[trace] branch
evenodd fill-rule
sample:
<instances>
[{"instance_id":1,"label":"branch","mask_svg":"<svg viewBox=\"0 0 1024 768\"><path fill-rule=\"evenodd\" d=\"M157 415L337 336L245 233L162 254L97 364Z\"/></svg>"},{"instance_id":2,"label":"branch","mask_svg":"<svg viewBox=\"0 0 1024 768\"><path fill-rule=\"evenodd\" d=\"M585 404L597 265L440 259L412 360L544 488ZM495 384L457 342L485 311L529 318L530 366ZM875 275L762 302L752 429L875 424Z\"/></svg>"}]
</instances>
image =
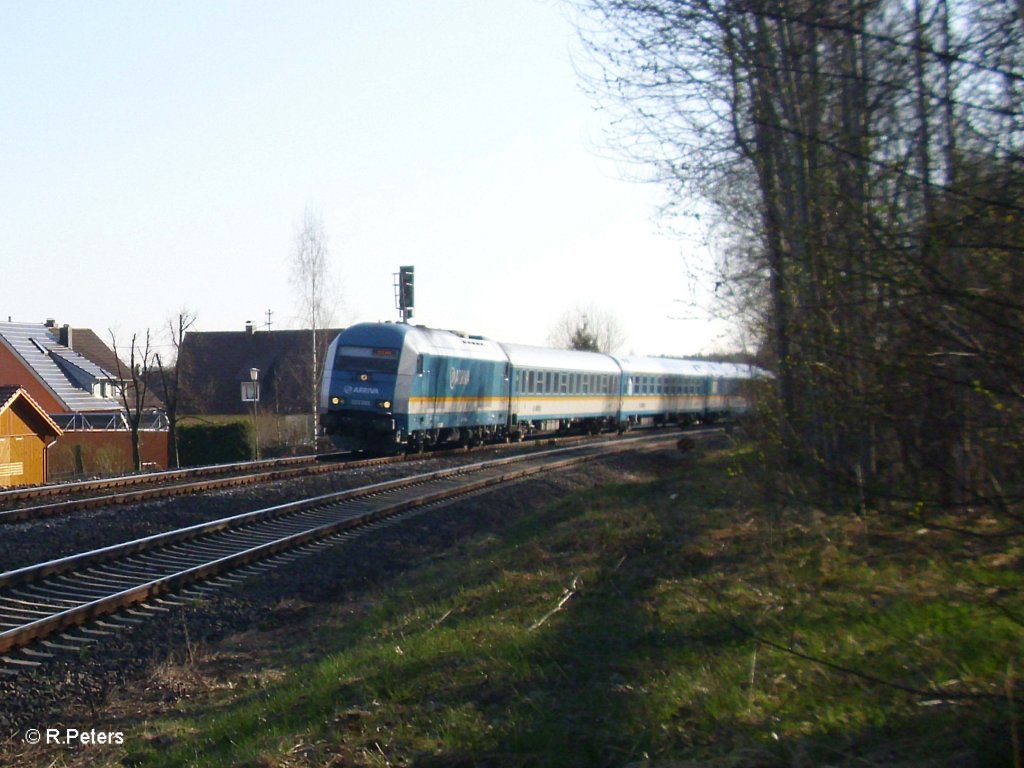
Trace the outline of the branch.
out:
<instances>
[{"instance_id":1,"label":"branch","mask_svg":"<svg viewBox=\"0 0 1024 768\"><path fill-rule=\"evenodd\" d=\"M561 599L555 607L532 625L530 626L528 631L533 631L537 629L556 613L560 611L564 606L579 590L582 585L580 576L576 574L573 578L571 586L565 590Z\"/></svg>"}]
</instances>

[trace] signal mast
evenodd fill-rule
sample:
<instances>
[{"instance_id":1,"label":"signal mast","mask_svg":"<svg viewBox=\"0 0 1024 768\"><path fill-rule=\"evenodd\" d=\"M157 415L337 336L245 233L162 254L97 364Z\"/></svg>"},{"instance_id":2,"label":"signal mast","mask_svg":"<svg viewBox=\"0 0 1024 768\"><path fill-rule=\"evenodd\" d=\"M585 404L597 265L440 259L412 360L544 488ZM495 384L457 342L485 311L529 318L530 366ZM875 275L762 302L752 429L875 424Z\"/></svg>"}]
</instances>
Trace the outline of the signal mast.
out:
<instances>
[{"instance_id":1,"label":"signal mast","mask_svg":"<svg viewBox=\"0 0 1024 768\"><path fill-rule=\"evenodd\" d=\"M414 266L400 266L400 271L396 275L395 290L396 308L400 311L401 322L407 323L413 315L414 301Z\"/></svg>"}]
</instances>

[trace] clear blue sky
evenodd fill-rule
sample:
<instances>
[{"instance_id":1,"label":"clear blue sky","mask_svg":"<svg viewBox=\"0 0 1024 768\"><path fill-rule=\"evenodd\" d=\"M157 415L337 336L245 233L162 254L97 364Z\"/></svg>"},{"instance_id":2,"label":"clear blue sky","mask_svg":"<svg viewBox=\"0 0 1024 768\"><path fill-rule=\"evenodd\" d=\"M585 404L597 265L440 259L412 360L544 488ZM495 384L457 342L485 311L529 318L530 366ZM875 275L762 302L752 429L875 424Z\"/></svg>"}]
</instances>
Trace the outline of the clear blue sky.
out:
<instances>
[{"instance_id":1,"label":"clear blue sky","mask_svg":"<svg viewBox=\"0 0 1024 768\"><path fill-rule=\"evenodd\" d=\"M336 322L394 319L392 275L402 263L416 265L417 322L541 345L560 315L572 306L592 304L616 314L628 337L624 352L678 354L728 346L719 327L688 308L687 258L700 260L694 242L659 236L654 214L661 190L624 179L604 148L605 117L581 90L573 64L579 48L567 8L555 0L270 1L74 2L7 2L0 5L0 257L3 265L2 320L64 322L126 337L148 328L159 330L182 306L197 312L199 330L240 330L248 319L262 325L271 308L274 328L297 327L297 305L288 284L288 259L305 208L318 210L329 240L333 275L342 289Z\"/></svg>"}]
</instances>

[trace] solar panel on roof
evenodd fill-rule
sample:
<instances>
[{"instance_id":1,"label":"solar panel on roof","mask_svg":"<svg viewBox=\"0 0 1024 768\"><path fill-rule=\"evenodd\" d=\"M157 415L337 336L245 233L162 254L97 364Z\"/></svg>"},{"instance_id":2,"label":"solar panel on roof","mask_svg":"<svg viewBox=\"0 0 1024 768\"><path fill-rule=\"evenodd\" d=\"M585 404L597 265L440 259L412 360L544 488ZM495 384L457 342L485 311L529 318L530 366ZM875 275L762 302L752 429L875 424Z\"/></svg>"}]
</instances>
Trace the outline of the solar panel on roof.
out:
<instances>
[{"instance_id":1,"label":"solar panel on roof","mask_svg":"<svg viewBox=\"0 0 1024 768\"><path fill-rule=\"evenodd\" d=\"M89 411L118 409L121 405L113 398L96 397L92 395L90 382L97 380L110 380L116 377L75 352L55 342L45 326L41 324L13 323L0 323L0 336L64 405L70 411Z\"/></svg>"}]
</instances>

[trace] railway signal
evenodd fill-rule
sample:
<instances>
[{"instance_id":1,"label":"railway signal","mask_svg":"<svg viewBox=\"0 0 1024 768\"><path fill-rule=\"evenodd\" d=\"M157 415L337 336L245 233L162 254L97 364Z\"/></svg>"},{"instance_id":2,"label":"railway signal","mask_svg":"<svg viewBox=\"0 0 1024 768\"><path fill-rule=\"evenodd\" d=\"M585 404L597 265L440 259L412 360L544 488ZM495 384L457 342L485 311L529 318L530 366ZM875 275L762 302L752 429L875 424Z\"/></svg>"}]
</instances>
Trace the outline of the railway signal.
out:
<instances>
[{"instance_id":1,"label":"railway signal","mask_svg":"<svg viewBox=\"0 0 1024 768\"><path fill-rule=\"evenodd\" d=\"M397 307L401 314L401 318L402 322L406 322L413 316L414 300L414 266L401 266L397 277L396 290L396 297Z\"/></svg>"}]
</instances>

